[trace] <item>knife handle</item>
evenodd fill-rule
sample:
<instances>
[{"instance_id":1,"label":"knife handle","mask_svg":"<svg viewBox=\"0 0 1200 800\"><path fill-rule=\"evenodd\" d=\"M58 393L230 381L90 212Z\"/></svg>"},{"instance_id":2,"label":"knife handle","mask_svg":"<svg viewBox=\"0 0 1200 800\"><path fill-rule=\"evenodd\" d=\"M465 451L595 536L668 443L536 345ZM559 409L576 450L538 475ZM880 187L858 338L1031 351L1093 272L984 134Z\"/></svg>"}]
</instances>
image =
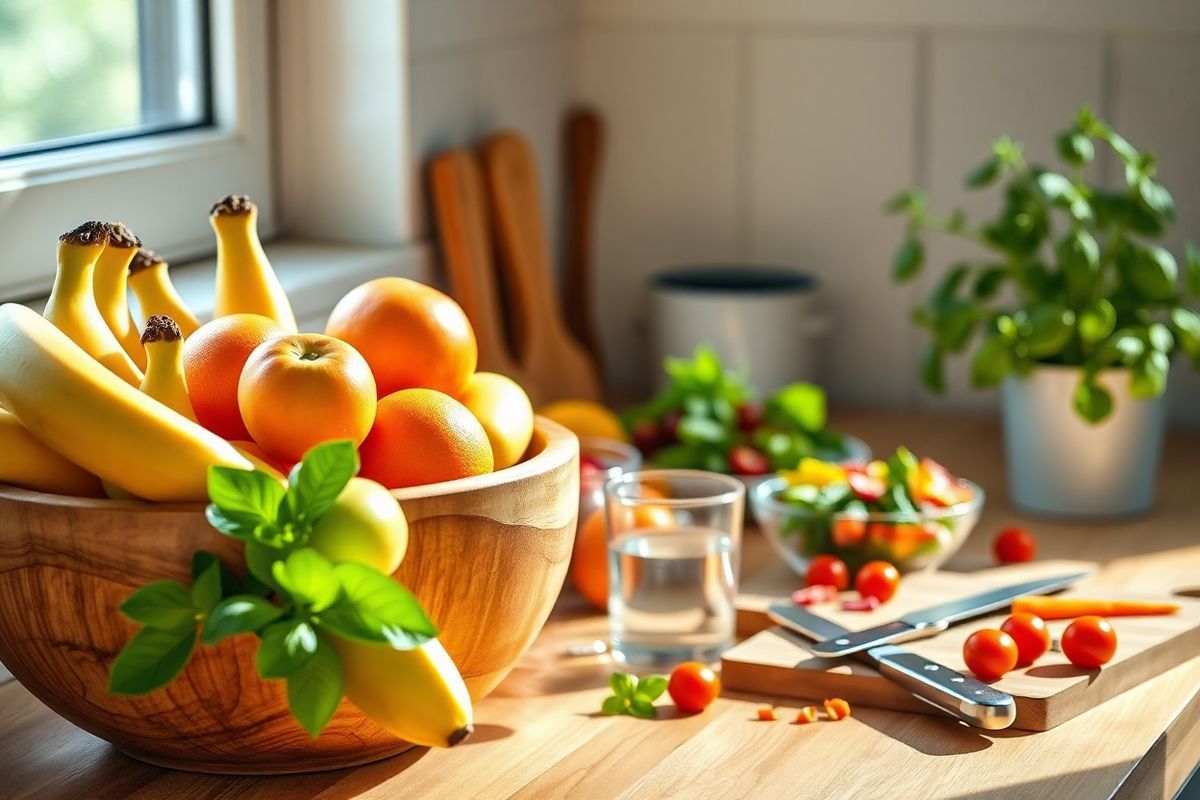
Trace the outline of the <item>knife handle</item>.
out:
<instances>
[{"instance_id":1,"label":"knife handle","mask_svg":"<svg viewBox=\"0 0 1200 800\"><path fill-rule=\"evenodd\" d=\"M907 689L920 699L975 727L993 730L1007 728L1015 721L1016 705L1013 697L974 678L962 674L905 649L890 645L869 649L864 655L888 678Z\"/></svg>"}]
</instances>

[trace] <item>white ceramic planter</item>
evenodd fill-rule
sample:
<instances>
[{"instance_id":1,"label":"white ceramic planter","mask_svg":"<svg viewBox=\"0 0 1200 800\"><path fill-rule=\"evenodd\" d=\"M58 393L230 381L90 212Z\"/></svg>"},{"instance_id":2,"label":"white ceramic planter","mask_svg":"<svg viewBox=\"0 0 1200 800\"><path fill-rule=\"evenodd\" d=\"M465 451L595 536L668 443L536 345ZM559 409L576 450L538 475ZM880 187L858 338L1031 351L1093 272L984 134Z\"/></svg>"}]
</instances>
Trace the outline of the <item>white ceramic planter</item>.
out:
<instances>
[{"instance_id":1,"label":"white ceramic planter","mask_svg":"<svg viewBox=\"0 0 1200 800\"><path fill-rule=\"evenodd\" d=\"M1141 401L1129 395L1129 373L1125 370L1107 370L1097 378L1114 398L1113 414L1097 425L1087 423L1073 409L1073 397L1080 375L1078 367L1041 366L1025 378L1010 376L1003 385L1003 415L1009 482L1013 502L1019 509L1034 514L1083 518L1119 517L1144 513L1152 507L1164 427L1166 406L1164 397Z\"/></svg>"},{"instance_id":2,"label":"white ceramic planter","mask_svg":"<svg viewBox=\"0 0 1200 800\"><path fill-rule=\"evenodd\" d=\"M697 345L704 344L715 349L726 368L745 373L751 385L767 394L795 380L816 380L816 339L828 330L828 319L817 310L815 281L804 274L786 270L739 266L735 267L691 267L660 272L650 281L654 319L651 369L660 388L667 379L661 367L664 356L691 357Z\"/></svg>"}]
</instances>

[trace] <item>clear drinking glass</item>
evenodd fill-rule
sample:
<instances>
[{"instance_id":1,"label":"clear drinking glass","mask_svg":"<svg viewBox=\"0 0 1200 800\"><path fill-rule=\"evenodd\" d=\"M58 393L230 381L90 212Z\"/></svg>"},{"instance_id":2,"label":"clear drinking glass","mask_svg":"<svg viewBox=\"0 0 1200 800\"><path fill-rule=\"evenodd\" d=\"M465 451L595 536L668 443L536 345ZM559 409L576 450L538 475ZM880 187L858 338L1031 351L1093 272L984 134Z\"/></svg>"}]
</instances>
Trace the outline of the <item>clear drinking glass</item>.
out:
<instances>
[{"instance_id":1,"label":"clear drinking glass","mask_svg":"<svg viewBox=\"0 0 1200 800\"><path fill-rule=\"evenodd\" d=\"M581 529L592 514L604 512L604 486L607 481L628 472L634 472L641 468L642 462L640 451L634 446L617 440L594 437L581 437L580 442L580 500L578 524Z\"/></svg>"},{"instance_id":2,"label":"clear drinking glass","mask_svg":"<svg viewBox=\"0 0 1200 800\"><path fill-rule=\"evenodd\" d=\"M650 470L623 474L607 482L605 489L610 585L608 604L612 635L612 653L615 661L636 665L672 665L688 659L713 664L733 642L745 489L741 482L729 476L693 470Z\"/></svg>"}]
</instances>

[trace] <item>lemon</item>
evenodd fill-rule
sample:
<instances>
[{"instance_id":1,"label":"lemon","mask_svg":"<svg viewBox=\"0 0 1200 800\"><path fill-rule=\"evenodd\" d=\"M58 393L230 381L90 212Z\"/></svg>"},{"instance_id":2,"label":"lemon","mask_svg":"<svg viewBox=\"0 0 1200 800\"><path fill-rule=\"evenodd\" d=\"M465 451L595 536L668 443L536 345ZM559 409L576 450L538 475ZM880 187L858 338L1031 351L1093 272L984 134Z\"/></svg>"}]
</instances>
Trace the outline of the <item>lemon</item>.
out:
<instances>
[{"instance_id":1,"label":"lemon","mask_svg":"<svg viewBox=\"0 0 1200 800\"><path fill-rule=\"evenodd\" d=\"M568 429L580 437L594 437L629 441L625 431L618 417L606 407L594 402L583 400L566 400L552 403L539 410L540 414Z\"/></svg>"}]
</instances>

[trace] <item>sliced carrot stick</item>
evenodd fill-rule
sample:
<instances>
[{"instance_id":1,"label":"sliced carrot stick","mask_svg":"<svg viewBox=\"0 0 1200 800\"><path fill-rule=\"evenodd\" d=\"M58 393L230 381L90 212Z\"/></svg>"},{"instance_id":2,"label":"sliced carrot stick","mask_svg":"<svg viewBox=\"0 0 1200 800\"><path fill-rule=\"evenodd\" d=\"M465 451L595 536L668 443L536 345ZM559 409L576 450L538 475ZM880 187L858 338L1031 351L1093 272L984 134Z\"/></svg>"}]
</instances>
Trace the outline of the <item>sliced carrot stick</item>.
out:
<instances>
[{"instance_id":1,"label":"sliced carrot stick","mask_svg":"<svg viewBox=\"0 0 1200 800\"><path fill-rule=\"evenodd\" d=\"M1170 603L1117 600L1102 600L1073 597L1025 596L1014 599L1012 607L1013 613L1026 613L1035 615L1045 620L1068 619L1091 615L1106 617L1131 616L1153 616L1174 614L1180 609L1179 605Z\"/></svg>"}]
</instances>

